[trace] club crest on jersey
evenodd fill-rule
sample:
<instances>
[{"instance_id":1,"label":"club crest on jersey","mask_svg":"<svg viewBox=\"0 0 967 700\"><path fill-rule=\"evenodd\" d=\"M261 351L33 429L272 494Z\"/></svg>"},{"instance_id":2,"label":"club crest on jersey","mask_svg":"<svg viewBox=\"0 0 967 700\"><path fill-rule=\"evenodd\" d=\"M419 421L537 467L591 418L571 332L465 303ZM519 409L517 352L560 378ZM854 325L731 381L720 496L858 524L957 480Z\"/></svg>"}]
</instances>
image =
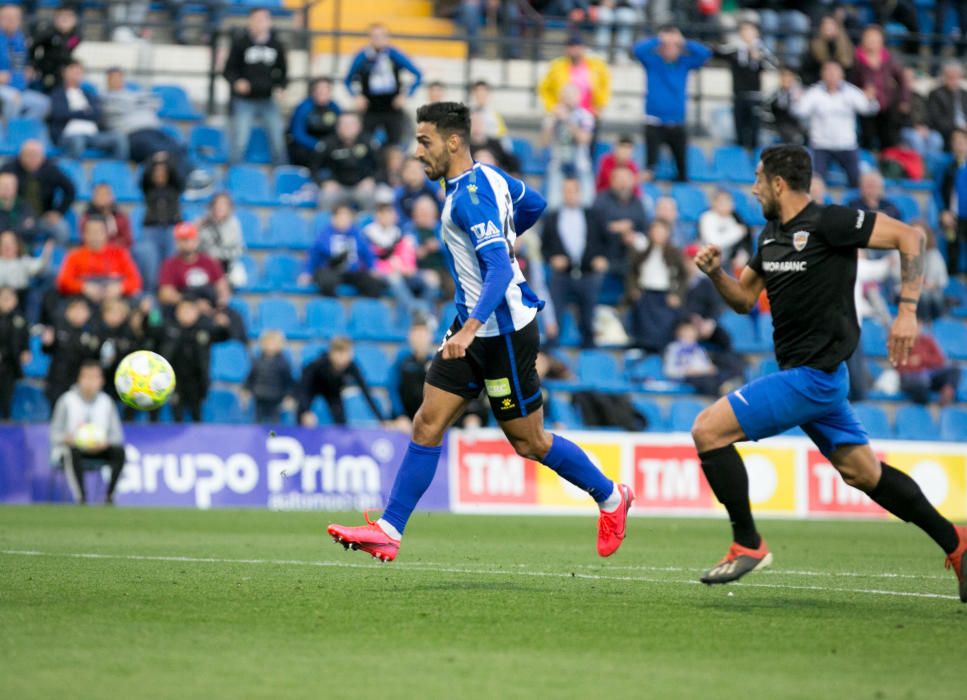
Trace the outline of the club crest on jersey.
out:
<instances>
[{"instance_id":1,"label":"club crest on jersey","mask_svg":"<svg viewBox=\"0 0 967 700\"><path fill-rule=\"evenodd\" d=\"M809 237L809 232L803 231L798 231L793 234L793 247L798 252L803 250L807 245Z\"/></svg>"}]
</instances>

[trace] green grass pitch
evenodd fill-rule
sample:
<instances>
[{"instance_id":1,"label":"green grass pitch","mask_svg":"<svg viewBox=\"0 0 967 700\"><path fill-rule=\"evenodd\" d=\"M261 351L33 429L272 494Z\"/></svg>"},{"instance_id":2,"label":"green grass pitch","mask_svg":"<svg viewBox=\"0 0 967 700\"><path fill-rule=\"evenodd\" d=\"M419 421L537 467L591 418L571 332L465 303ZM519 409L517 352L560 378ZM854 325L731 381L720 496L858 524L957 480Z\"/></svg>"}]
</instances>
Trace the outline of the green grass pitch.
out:
<instances>
[{"instance_id":1,"label":"green grass pitch","mask_svg":"<svg viewBox=\"0 0 967 700\"><path fill-rule=\"evenodd\" d=\"M943 570L940 551L913 527L893 522L763 522L763 529L776 557L773 571L750 575L743 584L709 589L694 582L701 570L722 555L729 541L726 521L633 519L624 548L606 562L594 554L594 518L481 517L416 514L398 562L382 565L360 553L346 553L323 534L330 520L359 521L361 517L258 511L190 511L52 507L0 507L0 698L489 698L517 697L636 698L965 698L967 607L957 601L953 573Z\"/></svg>"}]
</instances>

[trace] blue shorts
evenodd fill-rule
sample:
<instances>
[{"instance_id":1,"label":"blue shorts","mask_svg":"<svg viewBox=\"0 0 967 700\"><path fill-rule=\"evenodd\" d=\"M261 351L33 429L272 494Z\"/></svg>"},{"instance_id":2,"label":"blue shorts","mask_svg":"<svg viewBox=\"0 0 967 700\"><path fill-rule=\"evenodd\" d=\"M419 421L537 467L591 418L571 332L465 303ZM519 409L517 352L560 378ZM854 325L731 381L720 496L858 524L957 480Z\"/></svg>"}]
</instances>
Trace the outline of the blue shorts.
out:
<instances>
[{"instance_id":1,"label":"blue shorts","mask_svg":"<svg viewBox=\"0 0 967 700\"><path fill-rule=\"evenodd\" d=\"M824 455L828 456L841 445L868 444L868 435L848 403L849 377L846 363L841 363L836 370L830 373L807 367L799 367L764 376L729 394L728 400L747 439L755 441L782 433L791 428L800 426Z\"/></svg>"}]
</instances>

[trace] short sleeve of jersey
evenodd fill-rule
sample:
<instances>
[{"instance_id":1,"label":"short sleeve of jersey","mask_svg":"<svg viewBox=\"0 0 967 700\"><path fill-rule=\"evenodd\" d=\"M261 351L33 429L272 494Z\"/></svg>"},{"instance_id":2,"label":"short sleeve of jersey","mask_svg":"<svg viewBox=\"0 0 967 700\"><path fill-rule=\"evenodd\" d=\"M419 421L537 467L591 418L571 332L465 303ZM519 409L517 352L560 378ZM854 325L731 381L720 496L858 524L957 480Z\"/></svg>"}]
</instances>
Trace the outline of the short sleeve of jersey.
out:
<instances>
[{"instance_id":1,"label":"short sleeve of jersey","mask_svg":"<svg viewBox=\"0 0 967 700\"><path fill-rule=\"evenodd\" d=\"M486 246L499 243L506 243L499 208L489 186L481 186L466 190L453 200L451 207L451 218L468 236L475 251L479 251Z\"/></svg>"},{"instance_id":2,"label":"short sleeve of jersey","mask_svg":"<svg viewBox=\"0 0 967 700\"><path fill-rule=\"evenodd\" d=\"M866 247L872 234L876 218L876 213L837 205L827 205L820 216L817 233L832 247L841 248L861 248Z\"/></svg>"}]
</instances>

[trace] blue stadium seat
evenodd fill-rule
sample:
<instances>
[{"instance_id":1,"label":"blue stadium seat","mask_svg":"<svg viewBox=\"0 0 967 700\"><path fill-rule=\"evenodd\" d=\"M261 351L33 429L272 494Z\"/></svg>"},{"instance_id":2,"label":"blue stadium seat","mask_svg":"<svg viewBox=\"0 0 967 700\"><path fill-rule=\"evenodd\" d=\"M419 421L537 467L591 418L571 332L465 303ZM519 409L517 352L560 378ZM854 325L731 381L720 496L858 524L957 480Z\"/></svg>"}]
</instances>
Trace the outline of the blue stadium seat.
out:
<instances>
[{"instance_id":1,"label":"blue stadium seat","mask_svg":"<svg viewBox=\"0 0 967 700\"><path fill-rule=\"evenodd\" d=\"M202 163L215 164L222 164L228 161L228 148L226 136L222 129L205 125L197 125L192 128L189 138L189 150L194 159Z\"/></svg>"},{"instance_id":2,"label":"blue stadium seat","mask_svg":"<svg viewBox=\"0 0 967 700\"><path fill-rule=\"evenodd\" d=\"M343 402L347 423L352 426L367 427L374 427L378 425L378 419L374 414L362 394L358 392L353 392L344 396ZM381 413L386 417L389 413L388 408L380 395L374 395L373 397L381 409Z\"/></svg>"},{"instance_id":3,"label":"blue stadium seat","mask_svg":"<svg viewBox=\"0 0 967 700\"><path fill-rule=\"evenodd\" d=\"M90 177L91 188L100 183L105 182L111 185L114 191L116 200L123 203L142 201L142 193L136 181L131 169L126 162L115 160L104 160L94 163Z\"/></svg>"},{"instance_id":4,"label":"blue stadium seat","mask_svg":"<svg viewBox=\"0 0 967 700\"><path fill-rule=\"evenodd\" d=\"M178 85L156 85L152 88L152 92L160 96L162 105L159 110L159 116L163 119L170 119L180 121L201 121L204 117L194 108L186 91Z\"/></svg>"},{"instance_id":5,"label":"blue stadium seat","mask_svg":"<svg viewBox=\"0 0 967 700\"><path fill-rule=\"evenodd\" d=\"M29 341L29 348L31 355L31 361L22 367L23 373L26 378L45 378L50 364L50 355L43 352L41 335L32 335Z\"/></svg>"},{"instance_id":6,"label":"blue stadium seat","mask_svg":"<svg viewBox=\"0 0 967 700\"><path fill-rule=\"evenodd\" d=\"M248 375L250 367L250 361L247 350L244 344L237 340L229 340L224 342L213 344L211 352L211 377L213 381L236 383L244 382Z\"/></svg>"},{"instance_id":7,"label":"blue stadium seat","mask_svg":"<svg viewBox=\"0 0 967 700\"><path fill-rule=\"evenodd\" d=\"M860 342L861 341L864 354L868 357L875 358L883 358L887 356L887 330L875 321L869 318L863 319Z\"/></svg>"},{"instance_id":8,"label":"blue stadium seat","mask_svg":"<svg viewBox=\"0 0 967 700\"><path fill-rule=\"evenodd\" d=\"M16 422L46 422L49 418L51 409L43 392L40 388L23 382L18 382L15 386L12 402L11 411L12 420Z\"/></svg>"},{"instance_id":9,"label":"blue stadium seat","mask_svg":"<svg viewBox=\"0 0 967 700\"><path fill-rule=\"evenodd\" d=\"M559 326L558 333L558 343L563 347L569 348L578 347L581 341L576 321L572 312L568 309L561 310L555 309ZM537 318L541 321L541 314Z\"/></svg>"},{"instance_id":10,"label":"blue stadium seat","mask_svg":"<svg viewBox=\"0 0 967 700\"><path fill-rule=\"evenodd\" d=\"M242 298L238 296L235 296L229 300L228 306L239 314L246 328L252 328L252 316L250 308L247 302Z\"/></svg>"},{"instance_id":11,"label":"blue stadium seat","mask_svg":"<svg viewBox=\"0 0 967 700\"><path fill-rule=\"evenodd\" d=\"M301 286L298 281L299 275L306 270L302 260L291 255L278 253L266 257L260 282L265 286L266 291L281 291L294 294L315 292L314 288L310 286Z\"/></svg>"},{"instance_id":12,"label":"blue stadium seat","mask_svg":"<svg viewBox=\"0 0 967 700\"><path fill-rule=\"evenodd\" d=\"M399 342L405 340L406 330L400 327L399 320L393 310L382 301L374 299L357 299L351 304L348 328L349 336L356 340L367 340L387 342Z\"/></svg>"},{"instance_id":13,"label":"blue stadium seat","mask_svg":"<svg viewBox=\"0 0 967 700\"><path fill-rule=\"evenodd\" d=\"M967 442L967 409L951 407L942 409L940 419L941 439L948 441Z\"/></svg>"},{"instance_id":14,"label":"blue stadium seat","mask_svg":"<svg viewBox=\"0 0 967 700\"><path fill-rule=\"evenodd\" d=\"M0 155L12 155L17 153L24 141L35 139L40 141L49 147L50 141L46 125L41 121L33 119L15 118L10 120L7 125L5 137L0 147Z\"/></svg>"},{"instance_id":15,"label":"blue stadium seat","mask_svg":"<svg viewBox=\"0 0 967 700\"><path fill-rule=\"evenodd\" d=\"M689 180L699 182L715 182L721 179L721 174L709 162L705 153L700 146L692 144L687 147L686 155L688 178Z\"/></svg>"},{"instance_id":16,"label":"blue stadium seat","mask_svg":"<svg viewBox=\"0 0 967 700\"><path fill-rule=\"evenodd\" d=\"M728 191L732 194L735 205L735 211L741 216L745 223L751 226L761 226L765 225L766 221L762 213L761 205L748 193L741 189L737 188L730 188Z\"/></svg>"},{"instance_id":17,"label":"blue stadium seat","mask_svg":"<svg viewBox=\"0 0 967 700\"><path fill-rule=\"evenodd\" d=\"M338 300L331 298L313 298L307 302L305 309L306 317L305 326L313 337L329 338L346 333L346 327L345 314L342 306Z\"/></svg>"},{"instance_id":18,"label":"blue stadium seat","mask_svg":"<svg viewBox=\"0 0 967 700\"><path fill-rule=\"evenodd\" d=\"M256 127L252 129L251 135L244 154L244 161L248 163L265 164L270 164L272 160L269 140L266 131L261 127Z\"/></svg>"},{"instance_id":19,"label":"blue stadium seat","mask_svg":"<svg viewBox=\"0 0 967 700\"><path fill-rule=\"evenodd\" d=\"M748 152L740 146L731 145L729 146L721 146L715 149L712 162L714 170L723 178L731 182L745 184L752 184L755 179L755 166Z\"/></svg>"},{"instance_id":20,"label":"blue stadium seat","mask_svg":"<svg viewBox=\"0 0 967 700\"><path fill-rule=\"evenodd\" d=\"M676 200L678 207L680 216L683 221L689 222L693 222L697 221L701 214L708 209L708 202L705 194L703 190L695 186L681 183L675 183L671 189L671 196Z\"/></svg>"},{"instance_id":21,"label":"blue stadium seat","mask_svg":"<svg viewBox=\"0 0 967 700\"><path fill-rule=\"evenodd\" d=\"M238 424L247 422L249 419L242 407L238 397L233 391L220 389L212 389L203 403L202 408L202 422L211 423Z\"/></svg>"},{"instance_id":22,"label":"blue stadium seat","mask_svg":"<svg viewBox=\"0 0 967 700\"><path fill-rule=\"evenodd\" d=\"M285 334L287 338L305 337L305 330L299 318L298 311L293 303L284 298L272 297L261 301L258 307L259 329L263 331L269 329L279 330Z\"/></svg>"},{"instance_id":23,"label":"blue stadium seat","mask_svg":"<svg viewBox=\"0 0 967 700\"><path fill-rule=\"evenodd\" d=\"M908 193L898 192L891 192L886 197L893 202L900 211L901 219L905 222L912 222L920 218L920 209L917 199Z\"/></svg>"},{"instance_id":24,"label":"blue stadium seat","mask_svg":"<svg viewBox=\"0 0 967 700\"><path fill-rule=\"evenodd\" d=\"M226 187L237 203L261 206L270 206L276 204L272 198L268 181L261 169L250 166L231 166L228 171L226 179Z\"/></svg>"},{"instance_id":25,"label":"blue stadium seat","mask_svg":"<svg viewBox=\"0 0 967 700\"><path fill-rule=\"evenodd\" d=\"M283 207L273 212L270 216L264 239L266 243L271 243L273 247L282 247L300 250L307 250L313 242L307 221L297 211Z\"/></svg>"},{"instance_id":26,"label":"blue stadium seat","mask_svg":"<svg viewBox=\"0 0 967 700\"><path fill-rule=\"evenodd\" d=\"M632 400L633 406L646 418L648 423L647 430L650 432L661 432L667 429L666 423L661 411L661 407L655 402L646 398L641 397L637 397Z\"/></svg>"},{"instance_id":27,"label":"blue stadium seat","mask_svg":"<svg viewBox=\"0 0 967 700\"><path fill-rule=\"evenodd\" d=\"M551 395L548 417L552 422L561 424L565 429L576 430L584 428L583 418L571 402L571 398L556 392Z\"/></svg>"},{"instance_id":28,"label":"blue stadium seat","mask_svg":"<svg viewBox=\"0 0 967 700\"><path fill-rule=\"evenodd\" d=\"M261 268L257 261L251 255L241 255L238 261L246 270L247 280L245 286L240 289L251 292L261 291L265 291L265 286L261 279L262 275ZM250 324L249 328L253 328Z\"/></svg>"},{"instance_id":29,"label":"blue stadium seat","mask_svg":"<svg viewBox=\"0 0 967 700\"><path fill-rule=\"evenodd\" d=\"M894 437L894 432L890 424L889 418L886 412L881 408L875 405L866 403L856 403L852 405L856 415L870 436L876 439L890 439Z\"/></svg>"},{"instance_id":30,"label":"blue stadium seat","mask_svg":"<svg viewBox=\"0 0 967 700\"><path fill-rule=\"evenodd\" d=\"M627 389L627 384L623 378L623 374L612 354L602 350L583 350L578 354L576 372L580 382L585 385L596 390L618 390Z\"/></svg>"},{"instance_id":31,"label":"blue stadium seat","mask_svg":"<svg viewBox=\"0 0 967 700\"><path fill-rule=\"evenodd\" d=\"M641 382L649 380L664 380L663 361L661 356L652 354L632 361L626 359L625 366L625 372L629 381L636 382Z\"/></svg>"},{"instance_id":32,"label":"blue stadium seat","mask_svg":"<svg viewBox=\"0 0 967 700\"><path fill-rule=\"evenodd\" d=\"M940 440L940 431L929 410L923 406L913 405L907 405L899 408L896 413L895 430L897 438L905 440Z\"/></svg>"},{"instance_id":33,"label":"blue stadium seat","mask_svg":"<svg viewBox=\"0 0 967 700\"><path fill-rule=\"evenodd\" d=\"M260 217L254 212L246 208L237 208L234 213L239 220L242 231L243 239L247 248L255 250L276 248L278 246L266 235L266 231L263 228Z\"/></svg>"},{"instance_id":34,"label":"blue stadium seat","mask_svg":"<svg viewBox=\"0 0 967 700\"><path fill-rule=\"evenodd\" d=\"M354 346L354 357L366 382L372 386L385 387L389 382L391 365L382 349L377 345L370 343L360 343Z\"/></svg>"},{"instance_id":35,"label":"blue stadium seat","mask_svg":"<svg viewBox=\"0 0 967 700\"><path fill-rule=\"evenodd\" d=\"M967 325L963 321L950 319L939 319L934 324L933 333L942 350L951 358L958 360L967 360Z\"/></svg>"},{"instance_id":36,"label":"blue stadium seat","mask_svg":"<svg viewBox=\"0 0 967 700\"><path fill-rule=\"evenodd\" d=\"M298 192L305 186L312 183L311 175L308 169L296 166L281 166L276 168L273 174L273 190L278 203L294 206L314 208L317 203L314 198L309 199L305 198L293 202L291 195Z\"/></svg>"},{"instance_id":37,"label":"blue stadium seat","mask_svg":"<svg viewBox=\"0 0 967 700\"><path fill-rule=\"evenodd\" d=\"M676 432L690 432L696 417L705 407L704 403L695 399L676 399L672 401L669 411L668 425L671 431Z\"/></svg>"},{"instance_id":38,"label":"blue stadium seat","mask_svg":"<svg viewBox=\"0 0 967 700\"><path fill-rule=\"evenodd\" d=\"M90 199L91 192L87 180L86 174L82 163L72 159L57 159L57 166L68 176L75 187L77 200L86 201Z\"/></svg>"},{"instance_id":39,"label":"blue stadium seat","mask_svg":"<svg viewBox=\"0 0 967 700\"><path fill-rule=\"evenodd\" d=\"M535 175L544 174L546 167L542 153L536 152L531 142L526 139L517 137L512 137L512 148L513 152L519 159L523 173L529 175Z\"/></svg>"}]
</instances>

